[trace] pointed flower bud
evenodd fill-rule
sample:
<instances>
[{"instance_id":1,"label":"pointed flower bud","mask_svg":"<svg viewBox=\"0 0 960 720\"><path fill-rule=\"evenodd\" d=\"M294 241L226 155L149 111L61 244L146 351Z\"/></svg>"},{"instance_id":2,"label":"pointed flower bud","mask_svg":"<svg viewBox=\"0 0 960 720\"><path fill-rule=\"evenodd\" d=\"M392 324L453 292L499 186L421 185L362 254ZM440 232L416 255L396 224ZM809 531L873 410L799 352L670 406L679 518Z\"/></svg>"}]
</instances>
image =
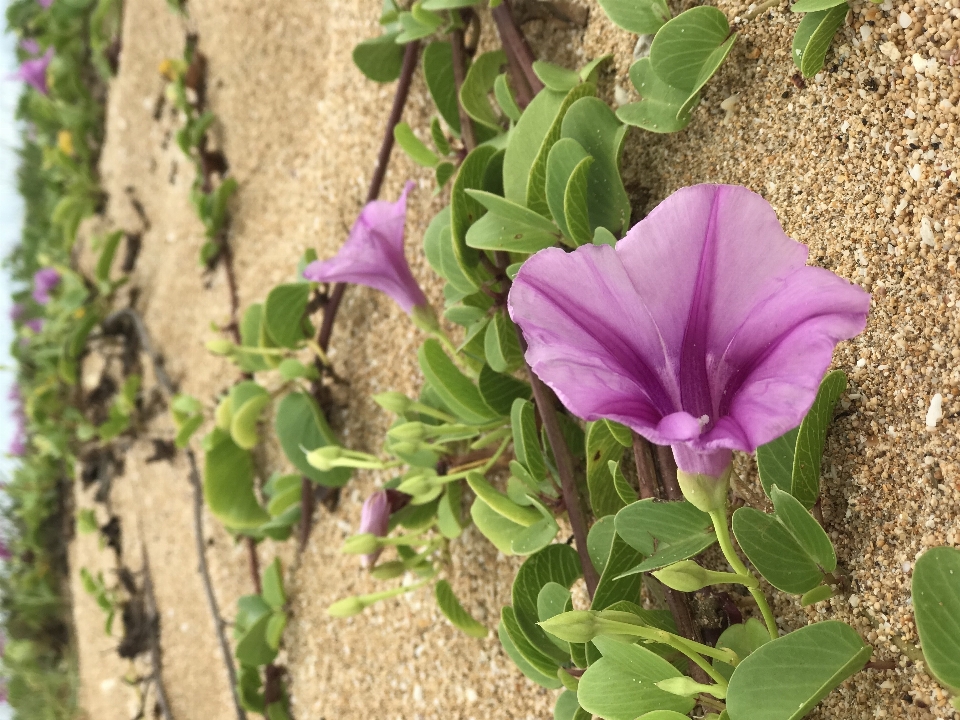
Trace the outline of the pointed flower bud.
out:
<instances>
[{"instance_id":1,"label":"pointed flower bud","mask_svg":"<svg viewBox=\"0 0 960 720\"><path fill-rule=\"evenodd\" d=\"M414 421L401 424L393 427L389 429L387 435L399 441L422 441L428 437L427 431L423 423Z\"/></svg>"},{"instance_id":2,"label":"pointed flower bud","mask_svg":"<svg viewBox=\"0 0 960 720\"><path fill-rule=\"evenodd\" d=\"M327 472L335 468L334 462L342 457L344 449L336 445L328 445L309 452L306 455L307 462L312 466L321 471Z\"/></svg>"},{"instance_id":3,"label":"pointed flower bud","mask_svg":"<svg viewBox=\"0 0 960 720\"><path fill-rule=\"evenodd\" d=\"M726 688L722 686L714 684L711 685L699 683L688 677L683 676L671 678L654 683L660 689L672 694L685 697L695 697L702 693L708 694L719 699L724 699L726 696Z\"/></svg>"},{"instance_id":4,"label":"pointed flower bud","mask_svg":"<svg viewBox=\"0 0 960 720\"><path fill-rule=\"evenodd\" d=\"M388 531L391 508L391 502L387 491L377 490L366 499L362 507L359 533L365 533L377 538L386 536ZM361 559L361 565L366 568L373 567L383 548L377 543L374 547L366 551Z\"/></svg>"},{"instance_id":5,"label":"pointed flower bud","mask_svg":"<svg viewBox=\"0 0 960 720\"><path fill-rule=\"evenodd\" d=\"M359 534L348 537L344 542L341 548L341 552L345 554L354 554L369 555L377 552L380 548L380 544L377 536L369 532L364 532Z\"/></svg>"},{"instance_id":6,"label":"pointed flower bud","mask_svg":"<svg viewBox=\"0 0 960 720\"><path fill-rule=\"evenodd\" d=\"M594 612L587 610L575 610L559 614L539 624L545 631L566 642L583 643L591 641L601 633L601 627Z\"/></svg>"},{"instance_id":7,"label":"pointed flower bud","mask_svg":"<svg viewBox=\"0 0 960 720\"><path fill-rule=\"evenodd\" d=\"M710 585L736 583L745 585L749 587L757 587L758 581L752 576L743 576L731 573L712 571L704 568L692 560L685 560L668 566L651 574L669 588L683 592L694 592Z\"/></svg>"},{"instance_id":8,"label":"pointed flower bud","mask_svg":"<svg viewBox=\"0 0 960 720\"><path fill-rule=\"evenodd\" d=\"M328 615L339 618L347 618L358 614L364 610L366 606L359 598L354 597L350 597L338 601L329 606L327 610Z\"/></svg>"},{"instance_id":9,"label":"pointed flower bud","mask_svg":"<svg viewBox=\"0 0 960 720\"><path fill-rule=\"evenodd\" d=\"M376 394L372 396L373 400L383 408L398 415L404 415L415 402L402 393L393 391Z\"/></svg>"}]
</instances>

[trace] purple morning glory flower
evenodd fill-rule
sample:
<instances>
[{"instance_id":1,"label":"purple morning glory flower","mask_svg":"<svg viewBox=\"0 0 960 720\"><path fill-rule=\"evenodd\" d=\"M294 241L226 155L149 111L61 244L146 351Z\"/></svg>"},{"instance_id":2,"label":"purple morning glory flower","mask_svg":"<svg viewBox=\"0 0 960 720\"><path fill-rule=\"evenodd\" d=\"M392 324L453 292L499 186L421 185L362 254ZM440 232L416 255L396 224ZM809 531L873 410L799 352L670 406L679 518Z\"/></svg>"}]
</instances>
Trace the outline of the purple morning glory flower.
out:
<instances>
[{"instance_id":1,"label":"purple morning glory flower","mask_svg":"<svg viewBox=\"0 0 960 720\"><path fill-rule=\"evenodd\" d=\"M40 47L38 42L32 38L25 38L20 41L19 46L21 49L31 55L40 55Z\"/></svg>"},{"instance_id":2,"label":"purple morning glory flower","mask_svg":"<svg viewBox=\"0 0 960 720\"><path fill-rule=\"evenodd\" d=\"M364 285L384 292L393 298L408 315L418 306L427 306L427 300L412 274L404 256L404 230L407 194L416 185L410 180L396 203L381 201L370 202L363 208L346 241L336 256L330 259L309 264L302 274L306 279L318 282L340 282Z\"/></svg>"},{"instance_id":3,"label":"purple morning glory flower","mask_svg":"<svg viewBox=\"0 0 960 720\"><path fill-rule=\"evenodd\" d=\"M24 324L24 326L30 329L33 333L38 334L41 332L44 326L45 322L44 318L36 318L28 320Z\"/></svg>"},{"instance_id":4,"label":"purple morning glory flower","mask_svg":"<svg viewBox=\"0 0 960 720\"><path fill-rule=\"evenodd\" d=\"M572 413L587 420L606 418L625 424L655 444L671 445L682 472L720 479L730 466L732 450L750 452L798 425L811 406L836 344L860 333L865 327L871 296L826 269L805 266L808 248L785 235L772 207L763 198L740 186L699 185L678 190L626 234L616 247L587 245L569 253L557 248L543 250L524 263L509 295L510 316L519 324L529 347L525 357L536 374L550 386Z\"/></svg>"},{"instance_id":5,"label":"purple morning glory flower","mask_svg":"<svg viewBox=\"0 0 960 720\"><path fill-rule=\"evenodd\" d=\"M26 307L20 303L14 303L11 307L9 314L10 319L15 322L19 321L22 317L26 311Z\"/></svg>"},{"instance_id":6,"label":"purple morning glory flower","mask_svg":"<svg viewBox=\"0 0 960 720\"><path fill-rule=\"evenodd\" d=\"M41 269L35 273L34 277L32 297L39 305L46 305L50 299L50 294L60 283L62 278L59 272L51 267L47 267Z\"/></svg>"},{"instance_id":7,"label":"purple morning glory flower","mask_svg":"<svg viewBox=\"0 0 960 720\"><path fill-rule=\"evenodd\" d=\"M18 79L23 81L34 87L37 91L44 95L48 94L47 80L46 77L48 67L53 57L53 48L49 48L41 57L25 60L21 63L18 71L9 77L12 79Z\"/></svg>"},{"instance_id":8,"label":"purple morning glory flower","mask_svg":"<svg viewBox=\"0 0 960 720\"><path fill-rule=\"evenodd\" d=\"M44 8L45 9L47 9L53 4L54 0L37 0L37 4Z\"/></svg>"},{"instance_id":9,"label":"purple morning glory flower","mask_svg":"<svg viewBox=\"0 0 960 720\"><path fill-rule=\"evenodd\" d=\"M369 496L365 501L362 507L360 524L358 534L364 534L369 533L381 538L387 535L391 508L391 502L386 490L378 490ZM373 553L361 556L361 564L366 568L373 567L382 550L378 549Z\"/></svg>"}]
</instances>

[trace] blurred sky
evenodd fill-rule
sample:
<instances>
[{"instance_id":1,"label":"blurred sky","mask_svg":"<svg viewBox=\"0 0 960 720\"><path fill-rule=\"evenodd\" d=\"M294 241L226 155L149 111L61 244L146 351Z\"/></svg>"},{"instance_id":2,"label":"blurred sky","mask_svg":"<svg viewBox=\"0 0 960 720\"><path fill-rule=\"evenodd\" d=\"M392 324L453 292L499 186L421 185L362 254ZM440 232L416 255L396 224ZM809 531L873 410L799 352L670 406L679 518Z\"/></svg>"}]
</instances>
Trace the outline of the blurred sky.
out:
<instances>
[{"instance_id":1,"label":"blurred sky","mask_svg":"<svg viewBox=\"0 0 960 720\"><path fill-rule=\"evenodd\" d=\"M23 212L23 204L16 188L17 149L19 142L19 130L14 121L14 113L21 86L19 82L6 79L16 70L15 49L16 37L4 33L0 38L0 258L5 258L19 241ZM9 348L15 337L9 315L11 304L12 281L5 268L0 267L0 483L9 477L13 461L6 454L15 430L13 419L13 407L7 396L14 377ZM10 707L4 703L0 703L0 720L11 718ZM8 0L0 0L0 5L6 10Z\"/></svg>"}]
</instances>

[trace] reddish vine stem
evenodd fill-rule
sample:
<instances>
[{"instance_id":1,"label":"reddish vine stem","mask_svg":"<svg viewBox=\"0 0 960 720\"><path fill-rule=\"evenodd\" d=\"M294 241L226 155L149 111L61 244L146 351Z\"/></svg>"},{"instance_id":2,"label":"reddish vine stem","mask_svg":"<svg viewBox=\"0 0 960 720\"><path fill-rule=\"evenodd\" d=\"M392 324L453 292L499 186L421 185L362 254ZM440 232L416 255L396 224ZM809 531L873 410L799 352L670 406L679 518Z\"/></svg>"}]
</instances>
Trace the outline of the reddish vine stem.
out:
<instances>
[{"instance_id":1,"label":"reddish vine stem","mask_svg":"<svg viewBox=\"0 0 960 720\"><path fill-rule=\"evenodd\" d=\"M394 129L401 119L419 57L419 40L406 44L401 72L397 85L391 111L388 117L384 134L366 199L367 203L377 199L380 193L394 144ZM347 286L346 283L334 283L324 305L321 323L317 337L317 343L324 352L328 350L335 320ZM298 541L300 552L304 549L309 539L315 507L314 488L312 481L308 477L303 477L301 487L301 523ZM321 383L318 379L312 384L311 393L321 407ZM320 358L316 358L313 363L321 377L326 369Z\"/></svg>"},{"instance_id":2,"label":"reddish vine stem","mask_svg":"<svg viewBox=\"0 0 960 720\"><path fill-rule=\"evenodd\" d=\"M557 415L555 394L540 380L525 361L525 367L531 382L535 402L547 434L547 439L553 452L561 482L561 492L573 532L576 549L579 556L588 593L592 600L599 580L599 576L588 553L587 542L587 527L581 506L580 497L576 482L572 455L562 434ZM523 352L526 353L526 343L518 327L517 333Z\"/></svg>"},{"instance_id":3,"label":"reddish vine stem","mask_svg":"<svg viewBox=\"0 0 960 720\"><path fill-rule=\"evenodd\" d=\"M394 143L394 129L399 122L407 99L414 72L417 65L420 44L417 40L406 45L401 74L397 85L392 108L388 119L374 172L366 199L367 203L378 199ZM328 348L334 322L346 287L346 283L335 283L325 306L318 337L318 344L325 352Z\"/></svg>"},{"instance_id":4,"label":"reddish vine stem","mask_svg":"<svg viewBox=\"0 0 960 720\"><path fill-rule=\"evenodd\" d=\"M509 0L503 0L499 6L492 10L492 15L497 26L498 32L512 72L515 86L516 99L521 108L525 108L533 98L544 86L533 70L532 65L536 59L526 39L515 20Z\"/></svg>"},{"instance_id":5,"label":"reddish vine stem","mask_svg":"<svg viewBox=\"0 0 960 720\"><path fill-rule=\"evenodd\" d=\"M682 499L682 492L679 498L673 498L669 476L672 468L672 484L679 491L676 475L676 467L670 447L654 446L641 436L633 432L633 450L638 472L641 499L666 497L667 500ZM662 585L668 607L673 617L680 635L695 642L703 642L699 627L694 621L686 594ZM701 683L709 683L710 679L702 669L694 665L689 669L693 679Z\"/></svg>"},{"instance_id":6,"label":"reddish vine stem","mask_svg":"<svg viewBox=\"0 0 960 720\"><path fill-rule=\"evenodd\" d=\"M476 138L472 120L459 101L460 90L465 80L467 64L467 55L465 45L465 32L461 27L451 31L452 61L458 112L460 123L461 138L464 148L468 153L476 147ZM455 16L460 18L461 22L465 24L469 21L469 15L465 12L462 17L459 12L455 10L450 12Z\"/></svg>"}]
</instances>

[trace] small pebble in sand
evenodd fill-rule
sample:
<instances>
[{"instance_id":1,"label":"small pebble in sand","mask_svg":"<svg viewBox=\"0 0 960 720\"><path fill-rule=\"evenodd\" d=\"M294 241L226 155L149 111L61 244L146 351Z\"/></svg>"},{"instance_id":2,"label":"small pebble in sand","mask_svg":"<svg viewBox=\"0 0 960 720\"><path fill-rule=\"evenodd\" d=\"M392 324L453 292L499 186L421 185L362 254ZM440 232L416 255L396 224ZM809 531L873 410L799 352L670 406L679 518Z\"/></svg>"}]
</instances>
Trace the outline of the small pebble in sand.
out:
<instances>
[{"instance_id":1,"label":"small pebble in sand","mask_svg":"<svg viewBox=\"0 0 960 720\"><path fill-rule=\"evenodd\" d=\"M931 400L926 416L925 423L927 428L936 428L939 422L943 418L942 405L943 396L939 393L936 393Z\"/></svg>"},{"instance_id":2,"label":"small pebble in sand","mask_svg":"<svg viewBox=\"0 0 960 720\"><path fill-rule=\"evenodd\" d=\"M898 23L901 27L905 29L909 27L912 23L912 19L908 13L904 11L901 11L898 17Z\"/></svg>"},{"instance_id":3,"label":"small pebble in sand","mask_svg":"<svg viewBox=\"0 0 960 720\"><path fill-rule=\"evenodd\" d=\"M901 54L895 43L891 41L883 42L879 47L880 51L891 60L895 62L901 58Z\"/></svg>"}]
</instances>

